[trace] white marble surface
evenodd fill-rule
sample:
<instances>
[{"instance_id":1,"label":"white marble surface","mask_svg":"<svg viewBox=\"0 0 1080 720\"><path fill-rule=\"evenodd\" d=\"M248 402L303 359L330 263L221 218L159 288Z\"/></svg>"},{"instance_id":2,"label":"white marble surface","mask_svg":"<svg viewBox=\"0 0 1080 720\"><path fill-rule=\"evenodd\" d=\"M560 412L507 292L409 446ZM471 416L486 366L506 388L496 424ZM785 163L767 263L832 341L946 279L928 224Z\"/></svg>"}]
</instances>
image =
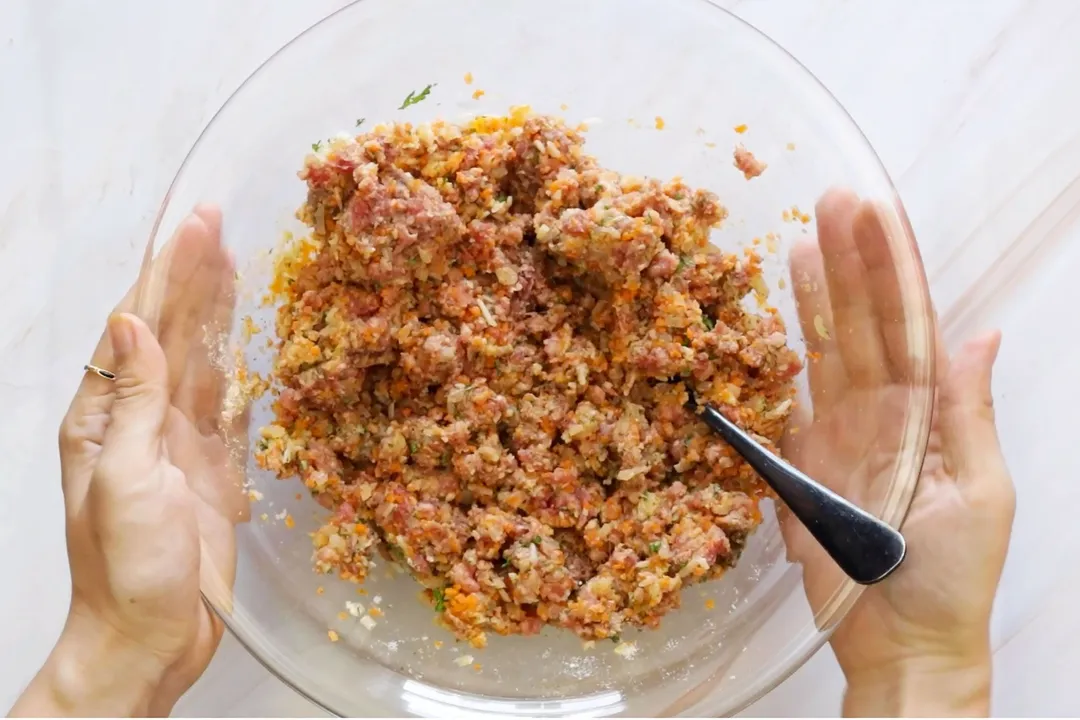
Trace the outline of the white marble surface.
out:
<instances>
[{"instance_id":1,"label":"white marble surface","mask_svg":"<svg viewBox=\"0 0 1080 720\"><path fill-rule=\"evenodd\" d=\"M1014 538L995 614L995 714L1051 715L1080 713L1073 687L1080 667L1080 574L1072 557L1080 550L1080 524L1072 519L1080 497L1069 410L1080 401L1075 358L1075 309L1080 301L1080 101L1080 3L1070 0L726 0L721 3L771 35L813 71L845 105L872 141L901 192L920 243L950 347L980 329L998 325L1006 337L994 384L1002 437L1020 496ZM8 371L0 380L3 470L0 499L0 707L8 707L48 651L65 615L67 587L55 430L107 311L136 274L138 256L165 189L199 131L232 90L272 51L345 1L185 0L3 0L0 4L0 299L0 342ZM271 677L230 638L211 669L176 711L196 715L294 715L316 710ZM753 715L828 715L837 712L843 681L827 649L749 711Z\"/></svg>"}]
</instances>

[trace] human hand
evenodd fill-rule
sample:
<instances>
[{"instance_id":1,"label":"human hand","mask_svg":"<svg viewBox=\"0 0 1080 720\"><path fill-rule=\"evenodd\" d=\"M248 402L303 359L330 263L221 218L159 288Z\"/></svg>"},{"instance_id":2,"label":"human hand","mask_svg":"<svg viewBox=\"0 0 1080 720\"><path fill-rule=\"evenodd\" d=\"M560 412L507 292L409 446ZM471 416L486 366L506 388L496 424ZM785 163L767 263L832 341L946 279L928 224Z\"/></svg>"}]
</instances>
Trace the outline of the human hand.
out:
<instances>
[{"instance_id":1,"label":"human hand","mask_svg":"<svg viewBox=\"0 0 1080 720\"><path fill-rule=\"evenodd\" d=\"M908 547L907 558L893 576L865 591L830 641L848 682L845 714L902 715L908 714L983 715L989 711L990 658L989 627L991 608L1007 550L1015 503L1014 490L996 437L991 394L991 370L1001 339L995 332L968 344L950 361L940 350L935 360L936 390L927 450L917 487L902 528ZM886 240L889 214L845 191L830 191L817 206L818 242L798 245L792 256L792 273L803 333L814 358L809 364L813 421L784 444L784 451L798 466L862 506L879 510L909 422L904 410L919 393L935 391L926 378L918 377L918 352L907 331L913 319L904 317L903 291ZM804 585L815 613L826 607L839 580L838 570L792 517L781 518L789 555L804 565Z\"/></svg>"},{"instance_id":2,"label":"human hand","mask_svg":"<svg viewBox=\"0 0 1080 720\"><path fill-rule=\"evenodd\" d=\"M144 280L115 309L90 363L116 372L115 382L87 373L61 426L60 449L72 591L69 618L47 663L13 709L12 714L83 715L167 715L178 698L201 675L220 641L223 624L203 600L202 592L213 593L214 602L227 603L235 570L234 524L246 520L248 509L242 490L243 475L234 472L224 440L226 428L216 427L224 396L223 372L212 364L203 340L228 329L233 305L233 266L220 241L220 212L203 206L183 222ZM146 314L160 317L157 338L148 325L131 312L159 296L162 304Z\"/></svg>"}]
</instances>

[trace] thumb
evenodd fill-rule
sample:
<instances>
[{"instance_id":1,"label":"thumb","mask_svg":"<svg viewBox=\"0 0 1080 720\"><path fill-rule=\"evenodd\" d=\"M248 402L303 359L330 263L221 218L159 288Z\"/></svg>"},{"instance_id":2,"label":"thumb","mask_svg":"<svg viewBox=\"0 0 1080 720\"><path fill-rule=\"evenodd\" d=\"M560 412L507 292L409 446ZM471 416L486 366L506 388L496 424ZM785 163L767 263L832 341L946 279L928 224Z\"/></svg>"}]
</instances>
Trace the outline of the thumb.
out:
<instances>
[{"instance_id":1,"label":"thumb","mask_svg":"<svg viewBox=\"0 0 1080 720\"><path fill-rule=\"evenodd\" d=\"M1004 465L997 434L991 388L992 368L1000 347L1001 335L997 330L978 339L967 342L949 363L945 378L939 387L940 430L946 469L961 481L983 479L990 475L1003 475Z\"/></svg>"},{"instance_id":2,"label":"thumb","mask_svg":"<svg viewBox=\"0 0 1080 720\"><path fill-rule=\"evenodd\" d=\"M169 406L168 385L168 368L165 355L156 338L144 322L132 314L123 313L112 316L108 323L108 334L116 361L115 398L112 405L110 421L104 436L102 455L115 453L121 464L133 464L144 459L157 459Z\"/></svg>"}]
</instances>

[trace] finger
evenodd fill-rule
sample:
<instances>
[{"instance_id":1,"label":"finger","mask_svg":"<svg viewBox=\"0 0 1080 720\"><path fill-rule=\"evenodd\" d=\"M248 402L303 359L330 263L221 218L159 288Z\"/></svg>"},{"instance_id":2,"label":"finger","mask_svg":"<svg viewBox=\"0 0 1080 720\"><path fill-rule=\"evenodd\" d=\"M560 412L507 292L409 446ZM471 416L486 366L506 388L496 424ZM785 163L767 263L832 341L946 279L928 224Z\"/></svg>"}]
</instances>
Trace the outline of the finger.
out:
<instances>
[{"instance_id":1,"label":"finger","mask_svg":"<svg viewBox=\"0 0 1080 720\"><path fill-rule=\"evenodd\" d=\"M807 350L807 370L812 402L816 411L821 412L831 401L839 398L846 384L846 374L834 338L829 330L833 325L821 253L813 241L798 241L793 247L790 254L791 277L801 330Z\"/></svg>"},{"instance_id":2,"label":"finger","mask_svg":"<svg viewBox=\"0 0 1080 720\"><path fill-rule=\"evenodd\" d=\"M916 365L916 359L909 352L903 292L900 283L897 263L893 256L886 231L886 209L870 202L861 205L854 222L854 241L863 264L873 312L877 318L883 343L888 370L894 379L904 381L910 378Z\"/></svg>"},{"instance_id":3,"label":"finger","mask_svg":"<svg viewBox=\"0 0 1080 720\"><path fill-rule=\"evenodd\" d=\"M135 315L126 313L112 316L108 324L108 334L116 359L115 395L95 477L105 482L113 482L122 477L126 484L137 486L139 480L150 480L153 475L152 470L161 458L164 427L169 408L168 369L164 353L148 326Z\"/></svg>"},{"instance_id":4,"label":"finger","mask_svg":"<svg viewBox=\"0 0 1080 720\"><path fill-rule=\"evenodd\" d=\"M73 463L90 448L97 449L102 444L113 398L114 382L91 372L85 373L60 426L60 439L61 459ZM111 371L116 365L114 354L106 331L99 339L89 362L94 365ZM124 313L133 311L135 303L135 293L133 287L115 308L114 313Z\"/></svg>"},{"instance_id":5,"label":"finger","mask_svg":"<svg viewBox=\"0 0 1080 720\"><path fill-rule=\"evenodd\" d=\"M163 337L163 344L170 359L170 375L174 378L172 390L173 403L194 424L201 425L202 421L216 417L220 412L225 392L224 368L235 300L235 271L233 262L227 252L222 251L213 269L207 267L202 273L202 279L197 282L202 300L197 310L184 327L176 326Z\"/></svg>"},{"instance_id":6,"label":"finger","mask_svg":"<svg viewBox=\"0 0 1080 720\"><path fill-rule=\"evenodd\" d=\"M1001 334L995 331L981 338L969 342L951 359L947 373L939 388L939 424L946 470L961 483L978 481L1003 475L1004 463L997 435L991 390L992 368L1000 346Z\"/></svg>"},{"instance_id":7,"label":"finger","mask_svg":"<svg viewBox=\"0 0 1080 720\"><path fill-rule=\"evenodd\" d=\"M834 189L826 193L816 206L818 234L835 325L832 329L851 384L856 387L878 387L887 379L887 369L880 331L870 298L865 268L854 243L853 224L860 205L858 197L851 191Z\"/></svg>"},{"instance_id":8,"label":"finger","mask_svg":"<svg viewBox=\"0 0 1080 720\"><path fill-rule=\"evenodd\" d=\"M156 272L164 278L157 284L155 294L162 299L158 336L169 362L171 390L175 390L183 377L188 363L197 353L205 354L203 349L206 326L214 314L214 306L218 297L223 268L228 265L229 259L220 241L220 212L212 206L198 206L194 213L182 222L168 253L163 253Z\"/></svg>"}]
</instances>

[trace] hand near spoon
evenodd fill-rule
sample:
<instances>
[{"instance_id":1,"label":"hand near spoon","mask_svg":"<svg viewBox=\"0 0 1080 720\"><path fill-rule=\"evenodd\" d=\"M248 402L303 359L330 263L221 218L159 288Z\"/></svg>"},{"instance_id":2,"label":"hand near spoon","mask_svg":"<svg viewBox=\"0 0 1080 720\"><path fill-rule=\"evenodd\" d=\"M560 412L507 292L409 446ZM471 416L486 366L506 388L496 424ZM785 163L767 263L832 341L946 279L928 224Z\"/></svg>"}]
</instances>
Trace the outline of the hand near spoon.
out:
<instances>
[{"instance_id":1,"label":"hand near spoon","mask_svg":"<svg viewBox=\"0 0 1080 720\"><path fill-rule=\"evenodd\" d=\"M786 459L856 505L881 512L897 463L903 463L912 403L933 402L933 414L926 450L918 480L902 529L907 543L907 560L885 581L866 590L832 636L831 645L848 682L843 711L849 715L984 715L989 711L990 665L989 619L1007 550L1016 498L995 429L990 375L1001 339L996 331L970 342L949 359L938 342L933 378L918 376L925 347L913 341L922 333L936 332L936 328L919 328L920 318L905 316L904 295L923 290L904 286L895 263L914 260L894 257L887 236L900 230L896 211L861 200L848 190L832 190L816 205L817 241L798 243L791 255L792 278L802 330L811 359L807 366L813 414L791 421L800 432L787 436L780 446ZM779 513L789 559L801 563L808 600L824 632L831 630L829 608L842 578L838 566L790 512Z\"/></svg>"}]
</instances>

